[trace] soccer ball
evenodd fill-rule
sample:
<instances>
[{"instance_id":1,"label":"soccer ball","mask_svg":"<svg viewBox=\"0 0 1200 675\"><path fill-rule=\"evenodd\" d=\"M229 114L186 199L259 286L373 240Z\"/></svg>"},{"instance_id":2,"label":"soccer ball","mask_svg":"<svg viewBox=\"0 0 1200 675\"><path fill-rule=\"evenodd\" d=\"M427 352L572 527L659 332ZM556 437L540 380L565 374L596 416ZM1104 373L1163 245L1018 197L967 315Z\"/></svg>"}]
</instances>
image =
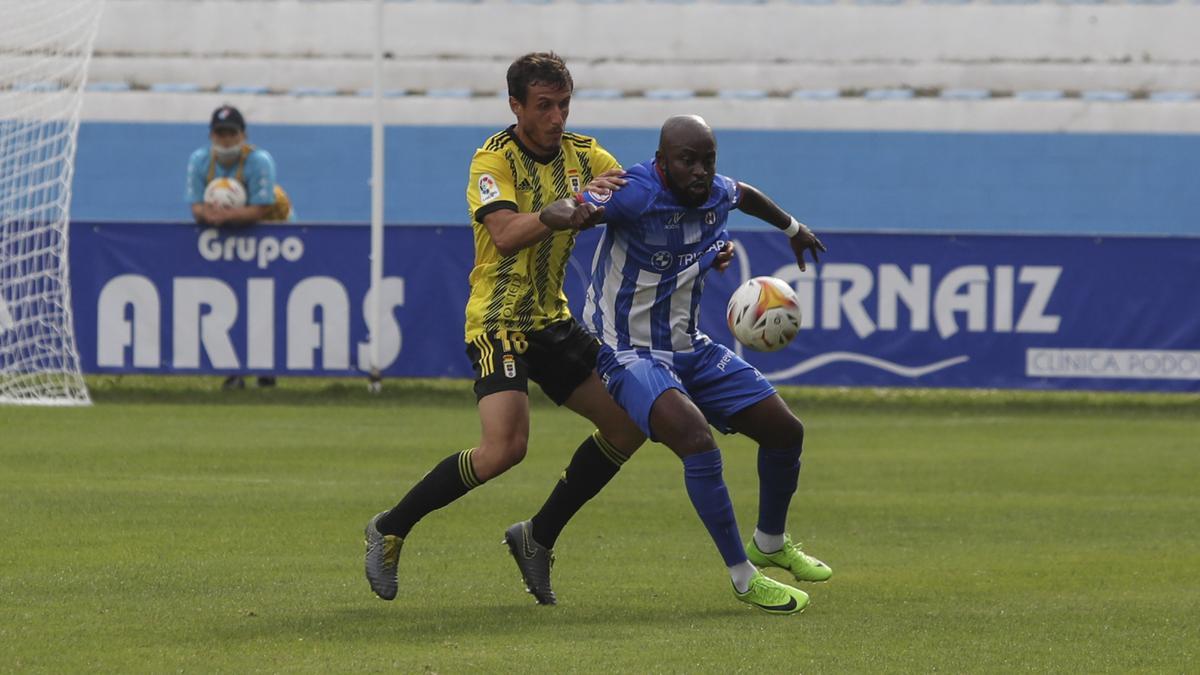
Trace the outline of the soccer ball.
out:
<instances>
[{"instance_id":1,"label":"soccer ball","mask_svg":"<svg viewBox=\"0 0 1200 675\"><path fill-rule=\"evenodd\" d=\"M245 206L247 201L247 195L244 187L240 182L232 178L219 177L211 181L207 186L204 192L204 201L209 204L225 208L232 208Z\"/></svg>"},{"instance_id":2,"label":"soccer ball","mask_svg":"<svg viewBox=\"0 0 1200 675\"><path fill-rule=\"evenodd\" d=\"M777 351L790 343L800 329L801 315L797 298L792 288L786 283L778 278L762 276L753 278L745 282L734 291L727 306L727 323L734 337L743 345L753 350L765 352Z\"/></svg>"}]
</instances>

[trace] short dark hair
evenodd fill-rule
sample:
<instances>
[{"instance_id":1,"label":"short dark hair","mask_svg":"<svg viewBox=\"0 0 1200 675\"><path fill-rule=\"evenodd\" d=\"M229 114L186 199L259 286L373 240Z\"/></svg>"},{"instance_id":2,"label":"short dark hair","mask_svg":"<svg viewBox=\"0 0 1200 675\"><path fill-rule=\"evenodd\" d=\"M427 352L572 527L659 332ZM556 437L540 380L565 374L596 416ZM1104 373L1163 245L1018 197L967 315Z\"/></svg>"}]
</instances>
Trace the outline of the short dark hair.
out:
<instances>
[{"instance_id":1,"label":"short dark hair","mask_svg":"<svg viewBox=\"0 0 1200 675\"><path fill-rule=\"evenodd\" d=\"M533 52L521 56L511 64L507 72L507 83L509 95L524 104L530 86L537 83L572 91L573 87L573 80L564 60L553 52Z\"/></svg>"}]
</instances>

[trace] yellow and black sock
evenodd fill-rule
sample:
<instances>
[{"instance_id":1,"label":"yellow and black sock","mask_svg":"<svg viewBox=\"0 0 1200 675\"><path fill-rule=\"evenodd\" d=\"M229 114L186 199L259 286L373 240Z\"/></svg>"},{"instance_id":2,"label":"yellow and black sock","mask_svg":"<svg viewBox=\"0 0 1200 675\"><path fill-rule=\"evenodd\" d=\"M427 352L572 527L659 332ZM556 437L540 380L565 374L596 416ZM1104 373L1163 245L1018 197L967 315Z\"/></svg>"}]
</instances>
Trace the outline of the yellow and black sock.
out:
<instances>
[{"instance_id":1,"label":"yellow and black sock","mask_svg":"<svg viewBox=\"0 0 1200 675\"><path fill-rule=\"evenodd\" d=\"M472 449L452 454L446 458L425 475L405 496L399 503L377 521L377 527L382 534L406 537L416 522L429 513L450 504L481 484L474 471L471 462Z\"/></svg>"}]
</instances>

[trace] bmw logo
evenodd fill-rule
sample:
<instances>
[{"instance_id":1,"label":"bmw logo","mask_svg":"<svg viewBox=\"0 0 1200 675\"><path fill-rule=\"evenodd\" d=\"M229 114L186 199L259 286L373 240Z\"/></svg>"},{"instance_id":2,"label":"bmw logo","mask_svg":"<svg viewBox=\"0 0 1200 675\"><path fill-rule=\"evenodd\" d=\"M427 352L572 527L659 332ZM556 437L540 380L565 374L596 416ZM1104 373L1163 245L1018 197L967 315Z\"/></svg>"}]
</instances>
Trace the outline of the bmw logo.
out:
<instances>
[{"instance_id":1,"label":"bmw logo","mask_svg":"<svg viewBox=\"0 0 1200 675\"><path fill-rule=\"evenodd\" d=\"M652 255L651 262L655 269L660 270L665 270L670 267L672 260L672 254L666 250L660 250Z\"/></svg>"}]
</instances>

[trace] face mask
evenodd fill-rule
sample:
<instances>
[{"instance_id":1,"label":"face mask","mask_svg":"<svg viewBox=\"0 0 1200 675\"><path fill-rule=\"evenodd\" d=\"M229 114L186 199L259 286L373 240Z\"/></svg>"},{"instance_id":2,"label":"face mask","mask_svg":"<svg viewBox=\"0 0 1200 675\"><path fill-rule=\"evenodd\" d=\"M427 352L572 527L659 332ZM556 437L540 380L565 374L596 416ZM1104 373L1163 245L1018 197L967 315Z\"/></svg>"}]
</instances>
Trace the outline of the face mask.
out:
<instances>
[{"instance_id":1,"label":"face mask","mask_svg":"<svg viewBox=\"0 0 1200 675\"><path fill-rule=\"evenodd\" d=\"M212 149L213 153L217 161L223 164L230 164L238 160L242 152L242 147L240 144L229 147L225 147L213 144Z\"/></svg>"}]
</instances>

